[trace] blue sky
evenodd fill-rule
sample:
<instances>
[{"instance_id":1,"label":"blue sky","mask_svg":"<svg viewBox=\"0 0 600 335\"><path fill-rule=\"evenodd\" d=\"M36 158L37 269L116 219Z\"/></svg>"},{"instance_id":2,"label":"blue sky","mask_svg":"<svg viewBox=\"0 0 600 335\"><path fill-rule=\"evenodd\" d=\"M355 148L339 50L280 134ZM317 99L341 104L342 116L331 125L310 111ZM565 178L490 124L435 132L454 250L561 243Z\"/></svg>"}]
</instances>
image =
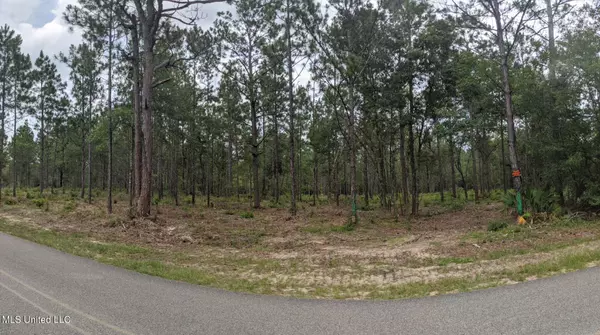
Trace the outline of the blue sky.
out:
<instances>
[{"instance_id":1,"label":"blue sky","mask_svg":"<svg viewBox=\"0 0 600 335\"><path fill-rule=\"evenodd\" d=\"M46 23L50 22L55 18L55 14L51 11L58 6L58 0L47 0L43 1L35 8L33 10L26 22L30 24L35 28L39 28L43 27Z\"/></svg>"}]
</instances>

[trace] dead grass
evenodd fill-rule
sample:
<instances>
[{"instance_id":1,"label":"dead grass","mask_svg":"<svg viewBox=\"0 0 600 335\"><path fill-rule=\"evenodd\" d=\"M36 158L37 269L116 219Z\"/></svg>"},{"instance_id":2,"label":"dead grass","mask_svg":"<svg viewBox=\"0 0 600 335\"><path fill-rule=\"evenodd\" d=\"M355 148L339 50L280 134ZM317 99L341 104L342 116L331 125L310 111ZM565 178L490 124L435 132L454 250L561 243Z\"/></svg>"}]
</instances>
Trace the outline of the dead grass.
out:
<instances>
[{"instance_id":1,"label":"dead grass","mask_svg":"<svg viewBox=\"0 0 600 335\"><path fill-rule=\"evenodd\" d=\"M58 197L50 198L47 210L38 208L26 199L21 199L14 205L2 205L0 216L7 223L69 235L75 234L95 243L115 243L143 247L163 253L159 261L197 271L215 278L225 278L260 286L259 292L286 295L338 298L361 298L386 297L389 290L397 290L399 285L416 285L423 291L422 284L432 283L430 292L448 292L438 286L441 281L458 284L461 280L474 283L472 287L491 286L489 279L495 284L510 283L514 280L504 275L525 267L552 261L559 255L571 254L578 250L600 251L599 228L593 224L558 225L550 224L537 224L531 227L510 226L497 232L487 232L487 224L494 220L513 220L500 204L480 204L468 203L457 210L432 205L429 212L439 214L396 219L392 213L381 209L360 212L360 224L352 231L341 229L347 221L348 210L333 205L305 206L295 218L284 208L267 208L252 210L249 206L224 199L215 200L212 207L159 205L154 218L129 220L127 199L122 195L114 206L115 214L106 215L103 200L92 204Z\"/></svg>"}]
</instances>

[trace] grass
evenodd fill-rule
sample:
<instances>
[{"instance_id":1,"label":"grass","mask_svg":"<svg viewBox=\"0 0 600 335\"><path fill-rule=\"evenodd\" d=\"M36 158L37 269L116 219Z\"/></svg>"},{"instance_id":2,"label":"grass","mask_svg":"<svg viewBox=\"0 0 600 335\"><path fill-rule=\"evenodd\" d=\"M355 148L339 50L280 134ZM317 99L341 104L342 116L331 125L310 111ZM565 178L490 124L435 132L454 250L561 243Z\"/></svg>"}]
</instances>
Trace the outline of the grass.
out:
<instances>
[{"instance_id":1,"label":"grass","mask_svg":"<svg viewBox=\"0 0 600 335\"><path fill-rule=\"evenodd\" d=\"M180 261L188 259L185 255L167 252L131 245L112 243L102 243L92 242L87 236L80 234L70 234L60 233L49 230L34 229L27 227L0 222L0 231L74 255L93 259L102 263L119 267L154 276L201 285L217 287L234 291L241 291L257 293L271 293L270 288L259 281L255 282L234 279L209 273L183 264L172 264L173 261Z\"/></svg>"},{"instance_id":2,"label":"grass","mask_svg":"<svg viewBox=\"0 0 600 335\"><path fill-rule=\"evenodd\" d=\"M324 224L326 225L320 224L322 225L312 225L302 228L301 231L313 234L324 235L332 232L337 233L346 233L354 231L356 229L352 226L347 224L341 225L330 225Z\"/></svg>"},{"instance_id":3,"label":"grass","mask_svg":"<svg viewBox=\"0 0 600 335\"><path fill-rule=\"evenodd\" d=\"M475 262L473 258L463 257L445 257L437 259L437 264L440 266L446 266L450 264L463 264Z\"/></svg>"},{"instance_id":4,"label":"grass","mask_svg":"<svg viewBox=\"0 0 600 335\"><path fill-rule=\"evenodd\" d=\"M576 257L575 268L583 268L595 261L594 248L600 249L600 227L597 222L586 221L575 215L536 221L525 226L514 226L512 217L497 203L490 206L488 198L478 204L446 195L443 203L438 194L424 194L422 200L429 203L420 217L395 216L394 212L381 208L377 198L372 198L371 207L359 207L360 221L355 225L348 225L349 206L345 198L339 208L322 196L317 207L302 202L296 217L290 217L285 197L277 204L264 201L262 209L253 209L249 203L233 198L213 198L214 206L209 206L198 196L196 205L187 204L189 199L182 197L178 207L169 198L161 202L158 215L149 220L133 220L128 215L128 195L115 193L115 213L107 216L100 198L91 205L81 201L75 191L47 193L42 199L35 189L20 194L0 211L0 230L42 244L70 253L150 275L235 291L302 297L345 299L382 299L405 298L473 290L572 270L553 263L565 257ZM476 269L478 276L471 275Z\"/></svg>"},{"instance_id":5,"label":"grass","mask_svg":"<svg viewBox=\"0 0 600 335\"><path fill-rule=\"evenodd\" d=\"M508 221L494 220L488 223L487 230L490 231L498 231L507 228L509 225Z\"/></svg>"},{"instance_id":6,"label":"grass","mask_svg":"<svg viewBox=\"0 0 600 335\"><path fill-rule=\"evenodd\" d=\"M251 212L243 212L240 216L241 218L248 219L252 219L254 218L254 214Z\"/></svg>"},{"instance_id":7,"label":"grass","mask_svg":"<svg viewBox=\"0 0 600 335\"><path fill-rule=\"evenodd\" d=\"M265 294L280 294L285 290L291 292L285 294L300 297L323 297L339 299L353 298L384 299L410 298L454 292L461 292L501 285L507 281L523 281L533 277L539 278L558 273L586 268L592 263L600 260L600 250L579 249L575 252L558 256L548 261L521 266L511 271L506 270L474 277L445 278L429 281L411 282L398 285L342 285L316 286L304 288L290 281L274 284L267 278L251 279L243 279L213 272L209 272L189 265L194 261L194 257L186 254L118 243L98 243L85 234L71 234L7 223L0 220L0 231L75 255L94 259L99 262L159 277L229 290ZM244 258L220 259L221 263L242 268L250 266L267 273L291 271L298 265L286 266L275 260L259 260ZM452 264L464 264L474 262L473 258L459 257L444 257L436 260L438 266L448 266Z\"/></svg>"}]
</instances>

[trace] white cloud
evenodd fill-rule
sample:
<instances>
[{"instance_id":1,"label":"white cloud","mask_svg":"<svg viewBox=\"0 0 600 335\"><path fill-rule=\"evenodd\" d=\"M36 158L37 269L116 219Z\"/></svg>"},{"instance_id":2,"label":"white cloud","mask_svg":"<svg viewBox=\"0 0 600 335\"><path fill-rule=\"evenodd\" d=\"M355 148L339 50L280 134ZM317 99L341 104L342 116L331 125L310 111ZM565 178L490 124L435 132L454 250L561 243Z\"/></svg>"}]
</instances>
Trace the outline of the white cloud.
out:
<instances>
[{"instance_id":1,"label":"white cloud","mask_svg":"<svg viewBox=\"0 0 600 335\"><path fill-rule=\"evenodd\" d=\"M62 18L62 14L65 10L67 5L76 3L77 0L58 0L54 9L51 11L54 17L51 21L44 24L40 27L36 27L31 23L37 19L32 16L40 6L47 5L48 3L41 3L48 0L0 0L0 21L4 21L23 38L22 52L29 53L34 61L42 50L51 57L61 52L67 52L70 44L77 44L81 42L81 34L76 31L71 33L67 24ZM65 65L56 62L63 80L67 80L69 71Z\"/></svg>"},{"instance_id":2,"label":"white cloud","mask_svg":"<svg viewBox=\"0 0 600 335\"><path fill-rule=\"evenodd\" d=\"M7 22L9 24L17 22L22 22L28 20L35 10L40 4L41 0L0 0L0 17L1 21Z\"/></svg>"}]
</instances>

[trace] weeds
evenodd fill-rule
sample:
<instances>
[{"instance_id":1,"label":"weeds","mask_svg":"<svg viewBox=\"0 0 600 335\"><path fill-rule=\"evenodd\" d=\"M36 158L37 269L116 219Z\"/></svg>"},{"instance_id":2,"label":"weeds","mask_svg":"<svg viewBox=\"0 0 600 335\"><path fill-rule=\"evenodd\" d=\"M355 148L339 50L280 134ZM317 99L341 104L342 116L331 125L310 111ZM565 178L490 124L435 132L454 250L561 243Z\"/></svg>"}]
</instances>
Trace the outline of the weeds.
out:
<instances>
[{"instance_id":1,"label":"weeds","mask_svg":"<svg viewBox=\"0 0 600 335\"><path fill-rule=\"evenodd\" d=\"M243 212L240 216L241 218L248 219L253 219L254 217L254 216L253 212Z\"/></svg>"},{"instance_id":2,"label":"weeds","mask_svg":"<svg viewBox=\"0 0 600 335\"><path fill-rule=\"evenodd\" d=\"M440 266L446 266L450 264L463 264L470 263L474 262L474 259L470 258L456 257L445 257L443 258L439 258L436 263Z\"/></svg>"},{"instance_id":3,"label":"weeds","mask_svg":"<svg viewBox=\"0 0 600 335\"><path fill-rule=\"evenodd\" d=\"M505 221L490 221L487 226L487 230L493 232L495 232L508 227L509 224Z\"/></svg>"},{"instance_id":4,"label":"weeds","mask_svg":"<svg viewBox=\"0 0 600 335\"><path fill-rule=\"evenodd\" d=\"M7 197L4 201L4 204L7 205L11 206L13 205L17 205L18 203L17 199L12 197L8 198Z\"/></svg>"},{"instance_id":5,"label":"weeds","mask_svg":"<svg viewBox=\"0 0 600 335\"><path fill-rule=\"evenodd\" d=\"M33 199L32 202L35 206L41 209L46 207L48 203L48 200L44 198L35 198L37 199Z\"/></svg>"},{"instance_id":6,"label":"weeds","mask_svg":"<svg viewBox=\"0 0 600 335\"><path fill-rule=\"evenodd\" d=\"M70 201L66 203L65 204L63 207L63 212L68 213L73 212L77 207L77 203L74 201Z\"/></svg>"}]
</instances>

